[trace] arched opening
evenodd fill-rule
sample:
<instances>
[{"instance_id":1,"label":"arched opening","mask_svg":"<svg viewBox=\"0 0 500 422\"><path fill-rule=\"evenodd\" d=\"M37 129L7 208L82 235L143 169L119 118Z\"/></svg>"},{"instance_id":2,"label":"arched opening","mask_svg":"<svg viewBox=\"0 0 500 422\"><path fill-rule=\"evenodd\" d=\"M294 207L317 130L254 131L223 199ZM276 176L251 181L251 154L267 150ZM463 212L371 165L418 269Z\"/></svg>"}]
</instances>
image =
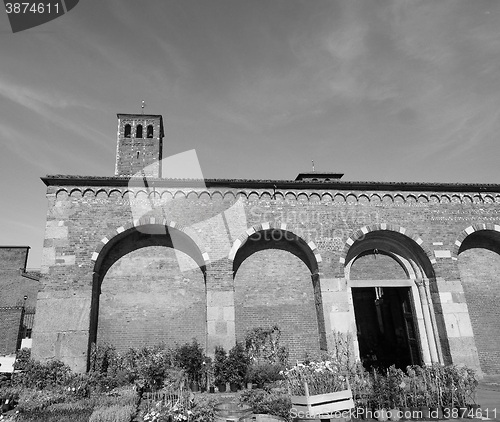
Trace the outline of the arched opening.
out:
<instances>
[{"instance_id":1,"label":"arched opening","mask_svg":"<svg viewBox=\"0 0 500 422\"><path fill-rule=\"evenodd\" d=\"M193 240L184 233L171 227L152 225L127 230L111 239L100 252L95 264L91 313L90 344L105 342L114 346L120 351L163 343L173 346L196 338L199 343L206 346L206 306L205 265L201 252Z\"/></svg>"},{"instance_id":2,"label":"arched opening","mask_svg":"<svg viewBox=\"0 0 500 422\"><path fill-rule=\"evenodd\" d=\"M500 233L493 230L480 230L472 233L463 240L458 252L458 265L465 298L460 299L460 293L456 293L453 301L460 302L466 301L475 341L478 352L481 370L487 374L500 374L500 352L497 341L500 337L500 312L498 304L500 300Z\"/></svg>"},{"instance_id":3,"label":"arched opening","mask_svg":"<svg viewBox=\"0 0 500 422\"><path fill-rule=\"evenodd\" d=\"M126 138L130 138L131 136L131 126L130 124L126 124L124 128L124 137Z\"/></svg>"},{"instance_id":4,"label":"arched opening","mask_svg":"<svg viewBox=\"0 0 500 422\"><path fill-rule=\"evenodd\" d=\"M357 335L357 340L360 358L366 368L387 368L393 364L402 369L409 365L427 363L437 360L437 350L432 360L430 350L435 343L437 327L434 312L429 309L430 292L424 282L435 278L431 262L420 246L413 240L401 233L387 230L378 230L367 233L362 239L356 240L349 249L346 258L346 274L351 292Z\"/></svg>"},{"instance_id":5,"label":"arched opening","mask_svg":"<svg viewBox=\"0 0 500 422\"><path fill-rule=\"evenodd\" d=\"M147 128L147 138L153 138L153 125L148 125Z\"/></svg>"},{"instance_id":6,"label":"arched opening","mask_svg":"<svg viewBox=\"0 0 500 422\"><path fill-rule=\"evenodd\" d=\"M143 126L140 124L139 123L136 127L136 138L142 138L143 136Z\"/></svg>"},{"instance_id":7,"label":"arched opening","mask_svg":"<svg viewBox=\"0 0 500 422\"><path fill-rule=\"evenodd\" d=\"M236 253L233 262L236 340L244 340L246 332L254 328L261 327L268 328L276 324L281 330L281 342L288 347L291 359L304 359L305 355L317 356L321 347L326 349L326 338L317 263L315 256L305 241L288 231L275 229L259 231L249 236Z\"/></svg>"}]
</instances>

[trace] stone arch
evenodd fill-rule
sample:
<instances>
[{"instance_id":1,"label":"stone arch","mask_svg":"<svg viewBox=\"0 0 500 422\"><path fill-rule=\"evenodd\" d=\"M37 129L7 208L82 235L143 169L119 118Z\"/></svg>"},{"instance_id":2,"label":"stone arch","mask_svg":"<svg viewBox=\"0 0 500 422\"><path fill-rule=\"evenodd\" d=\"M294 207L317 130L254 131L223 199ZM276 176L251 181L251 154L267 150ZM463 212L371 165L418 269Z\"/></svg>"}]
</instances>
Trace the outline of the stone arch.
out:
<instances>
[{"instance_id":1,"label":"stone arch","mask_svg":"<svg viewBox=\"0 0 500 422\"><path fill-rule=\"evenodd\" d=\"M333 202L333 195L328 192L326 192L322 194L321 199L322 201L329 202Z\"/></svg>"},{"instance_id":2,"label":"stone arch","mask_svg":"<svg viewBox=\"0 0 500 422\"><path fill-rule=\"evenodd\" d=\"M425 194L422 194L418 195L418 202L427 203L429 202L429 199L427 195Z\"/></svg>"},{"instance_id":3,"label":"stone arch","mask_svg":"<svg viewBox=\"0 0 500 422\"><path fill-rule=\"evenodd\" d=\"M58 189L56 192L56 197L61 196L59 195L63 196L61 195L69 196L68 191L67 189L63 188L62 189Z\"/></svg>"},{"instance_id":4,"label":"stone arch","mask_svg":"<svg viewBox=\"0 0 500 422\"><path fill-rule=\"evenodd\" d=\"M288 283L279 288L292 289L293 293L289 299L292 301L289 308L285 306L285 313L290 313L294 307L299 307L304 309L308 316L296 323L300 324L317 324L318 336L308 331L306 336L312 336L315 340L320 349L326 350L326 333L321 294L320 277L318 265L321 260L321 256L317 247L312 240L308 242L295 231L285 223L266 222L250 227L235 240L227 258L232 264L233 278L236 282L238 272L243 263L252 255L269 249L285 251L300 259L303 270L310 274L313 294L307 296L306 290L308 284L304 278L297 279L297 285ZM297 314L282 316L286 329L290 332L292 323L286 323L291 318L297 318ZM302 347L313 348L313 343L309 345L294 346L294 354ZM266 294L266 290L260 290L255 294ZM297 293L301 295L301 299L296 298ZM248 318L243 316L248 314L241 314L243 319ZM288 300L286 295L281 299ZM237 290L237 281L234 288ZM298 265L299 261L294 261ZM278 305L273 303L273 307ZM301 358L299 355L294 357ZM270 284L271 288L275 287Z\"/></svg>"},{"instance_id":5,"label":"stone arch","mask_svg":"<svg viewBox=\"0 0 500 422\"><path fill-rule=\"evenodd\" d=\"M500 372L500 353L497 342L491 339L497 339L500 334L500 313L495 312L500 298L500 281L497 276L500 269L500 225L486 223L478 223L468 227L460 233L455 243L452 258L456 260L460 277L462 292L457 293L453 301L462 306L470 319L466 324L462 323L462 332L469 337L469 343L473 340L476 348L471 343L470 347L477 349L478 358L481 371L487 374L495 374Z\"/></svg>"},{"instance_id":6,"label":"stone arch","mask_svg":"<svg viewBox=\"0 0 500 422\"><path fill-rule=\"evenodd\" d=\"M336 193L334 196L334 203L338 204L341 203L345 203L346 201L346 196L340 193Z\"/></svg>"},{"instance_id":7,"label":"stone arch","mask_svg":"<svg viewBox=\"0 0 500 422\"><path fill-rule=\"evenodd\" d=\"M69 192L69 196L72 197L76 196L81 197L82 195L82 190L78 188L74 188Z\"/></svg>"},{"instance_id":8,"label":"stone arch","mask_svg":"<svg viewBox=\"0 0 500 422\"><path fill-rule=\"evenodd\" d=\"M111 189L108 195L109 198L110 196L110 199L113 195L117 197L122 197L122 192L120 190L116 189Z\"/></svg>"},{"instance_id":9,"label":"stone arch","mask_svg":"<svg viewBox=\"0 0 500 422\"><path fill-rule=\"evenodd\" d=\"M310 197L310 201L313 202L320 202L321 200L321 198L319 194L320 193L314 192L312 193L311 193Z\"/></svg>"},{"instance_id":10,"label":"stone arch","mask_svg":"<svg viewBox=\"0 0 500 422\"><path fill-rule=\"evenodd\" d=\"M308 202L309 200L309 198L307 194L308 193L302 192L297 195L297 201L301 201Z\"/></svg>"},{"instance_id":11,"label":"stone arch","mask_svg":"<svg viewBox=\"0 0 500 422\"><path fill-rule=\"evenodd\" d=\"M500 235L500 225L489 223L477 223L466 228L458 235L453 248L452 257L455 261L460 253L472 247L480 247L491 250L500 254L500 250L497 250L496 241L497 235ZM468 237L475 233L481 236L475 236L476 239ZM464 243L467 238L469 238L468 242ZM478 232L486 232L484 233L476 233Z\"/></svg>"},{"instance_id":12,"label":"stone arch","mask_svg":"<svg viewBox=\"0 0 500 422\"><path fill-rule=\"evenodd\" d=\"M431 251L427 246L425 246L423 241L418 234L412 232L404 227L397 225L392 225L385 223L380 223L382 224L368 225L363 227L353 233L346 241L339 260L340 264L344 265L349 251L352 245L358 240L362 240L368 233L376 231L384 231L395 232L403 235L414 241L422 250L428 258L431 264L435 264L436 260Z\"/></svg>"},{"instance_id":13,"label":"stone arch","mask_svg":"<svg viewBox=\"0 0 500 422\"><path fill-rule=\"evenodd\" d=\"M226 201L231 202L236 200L236 196L235 196L234 192L230 191L226 191L223 196L223 200Z\"/></svg>"},{"instance_id":14,"label":"stone arch","mask_svg":"<svg viewBox=\"0 0 500 422\"><path fill-rule=\"evenodd\" d=\"M299 239L303 242L314 256L317 265L314 265L314 261L304 262L310 269L312 274L318 267L317 263L322 262L321 254L313 241L306 242L299 234L296 234L297 230L293 230L285 223L264 222L253 226L249 228L234 241L230 251L229 250L228 259L233 262L239 249L243 246L250 236L262 231L274 230L278 230L282 232L286 232Z\"/></svg>"},{"instance_id":15,"label":"stone arch","mask_svg":"<svg viewBox=\"0 0 500 422\"><path fill-rule=\"evenodd\" d=\"M401 354L402 358L397 354L389 359L396 359L400 365L437 362L441 360L438 346L447 347L446 334L443 330L444 325L435 322L442 317L434 311L435 304L430 292L430 284L435 283L436 278L433 264L437 263L429 249L425 247L420 236L401 226L383 223L363 227L355 232L347 239L340 261L344 268L348 291L351 296L353 317L356 322L354 312L356 303L360 306L361 295L370 294L377 294L377 288L389 295L389 303L390 309L400 309L405 300L413 309L411 318L415 331L418 335L413 342L408 341L408 348ZM383 276L380 280L371 277L352 281L350 275L351 266L360 258L366 259L371 252L375 257L379 254L393 259L404 271L405 276L393 279L382 271ZM365 353L370 348L367 333L371 333L372 316L362 312L359 322L362 326L359 347L360 353ZM394 334L382 334L384 340L380 344L395 344ZM354 300L354 288L357 288L356 293L358 299ZM403 322L403 312L398 319ZM387 340L386 335L391 335L392 340ZM364 308L364 304L355 314Z\"/></svg>"},{"instance_id":16,"label":"stone arch","mask_svg":"<svg viewBox=\"0 0 500 422\"><path fill-rule=\"evenodd\" d=\"M214 200L222 201L223 197L223 193L220 191L216 190L211 192L211 199Z\"/></svg>"},{"instance_id":17,"label":"stone arch","mask_svg":"<svg viewBox=\"0 0 500 422\"><path fill-rule=\"evenodd\" d=\"M129 253L144 248L152 246L159 246L168 247L179 251L191 257L196 266L180 268L183 272L198 268L201 272L206 283L206 272L210 265L209 255L198 240L194 237L195 233L189 228L178 225L172 221L159 221L153 217L143 218L134 224L128 223L109 232L103 237L92 253L91 260L93 264L93 274L88 351L90 351L91 344L96 342L97 338L99 313L99 299L101 292L101 285L108 271L114 263Z\"/></svg>"}]
</instances>

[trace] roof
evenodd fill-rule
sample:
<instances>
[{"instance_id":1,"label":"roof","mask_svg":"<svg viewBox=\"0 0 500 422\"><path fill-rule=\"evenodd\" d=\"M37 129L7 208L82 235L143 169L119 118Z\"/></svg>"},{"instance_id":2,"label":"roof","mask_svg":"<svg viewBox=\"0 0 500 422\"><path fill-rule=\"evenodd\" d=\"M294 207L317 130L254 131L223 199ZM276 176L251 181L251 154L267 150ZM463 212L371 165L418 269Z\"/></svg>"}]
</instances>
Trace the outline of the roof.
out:
<instances>
[{"instance_id":1,"label":"roof","mask_svg":"<svg viewBox=\"0 0 500 422\"><path fill-rule=\"evenodd\" d=\"M296 177L295 181L298 181L308 179L316 179L320 180L324 182L324 179L341 179L344 174L343 173L331 172L319 172L313 171L311 172L301 173Z\"/></svg>"},{"instance_id":2,"label":"roof","mask_svg":"<svg viewBox=\"0 0 500 422\"><path fill-rule=\"evenodd\" d=\"M266 180L244 179L206 179L202 180L190 179L173 179L151 178L147 177L147 183L149 187L189 187L198 188L205 187L209 188L214 187L270 189L291 189L332 190L409 191L471 192L500 192L500 184L476 183L406 182L347 181L334 179L327 182L307 180L300 181L294 180ZM86 176L64 175L48 175L40 179L48 186L90 186L127 187L132 178L128 176ZM134 180L141 181L140 177Z\"/></svg>"}]
</instances>

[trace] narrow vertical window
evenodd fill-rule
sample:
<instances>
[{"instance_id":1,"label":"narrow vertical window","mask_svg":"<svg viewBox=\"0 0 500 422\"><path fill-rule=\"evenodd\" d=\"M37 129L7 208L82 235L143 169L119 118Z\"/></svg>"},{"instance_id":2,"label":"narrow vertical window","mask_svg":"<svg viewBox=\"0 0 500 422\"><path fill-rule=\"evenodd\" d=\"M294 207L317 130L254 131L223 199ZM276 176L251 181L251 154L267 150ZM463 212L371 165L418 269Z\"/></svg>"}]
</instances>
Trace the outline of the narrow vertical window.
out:
<instances>
[{"instance_id":1,"label":"narrow vertical window","mask_svg":"<svg viewBox=\"0 0 500 422\"><path fill-rule=\"evenodd\" d=\"M139 155L140 155L139 151L137 151L137 159L139 159Z\"/></svg>"},{"instance_id":2,"label":"narrow vertical window","mask_svg":"<svg viewBox=\"0 0 500 422\"><path fill-rule=\"evenodd\" d=\"M147 138L153 138L153 125L148 125L147 128Z\"/></svg>"},{"instance_id":3,"label":"narrow vertical window","mask_svg":"<svg viewBox=\"0 0 500 422\"><path fill-rule=\"evenodd\" d=\"M136 131L136 138L142 138L143 136L143 128L141 124L139 124L138 126L137 124Z\"/></svg>"},{"instance_id":4,"label":"narrow vertical window","mask_svg":"<svg viewBox=\"0 0 500 422\"><path fill-rule=\"evenodd\" d=\"M126 124L124 130L124 137L129 138L130 138L131 134L131 126L130 124Z\"/></svg>"}]
</instances>

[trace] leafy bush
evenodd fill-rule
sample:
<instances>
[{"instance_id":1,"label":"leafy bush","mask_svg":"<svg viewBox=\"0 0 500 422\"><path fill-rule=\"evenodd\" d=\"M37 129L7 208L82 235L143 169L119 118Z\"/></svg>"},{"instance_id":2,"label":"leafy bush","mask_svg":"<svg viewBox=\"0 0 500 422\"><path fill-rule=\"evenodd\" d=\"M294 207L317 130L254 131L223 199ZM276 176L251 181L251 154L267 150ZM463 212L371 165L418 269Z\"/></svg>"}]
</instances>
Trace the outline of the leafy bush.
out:
<instances>
[{"instance_id":1,"label":"leafy bush","mask_svg":"<svg viewBox=\"0 0 500 422\"><path fill-rule=\"evenodd\" d=\"M196 339L193 339L191 344L187 343L177 348L175 352L175 363L186 371L190 382L200 382L202 374L202 369L204 358L203 349Z\"/></svg>"},{"instance_id":2,"label":"leafy bush","mask_svg":"<svg viewBox=\"0 0 500 422\"><path fill-rule=\"evenodd\" d=\"M14 369L17 370L25 370L31 358L31 349L27 348L19 349L16 353L16 359L14 365Z\"/></svg>"},{"instance_id":3,"label":"leafy bush","mask_svg":"<svg viewBox=\"0 0 500 422\"><path fill-rule=\"evenodd\" d=\"M245 338L245 348L251 362L262 362L275 363L283 365L287 365L288 355L288 351L285 347L280 345L281 332L278 326L274 325L273 327L267 328L257 327L247 332Z\"/></svg>"},{"instance_id":4,"label":"leafy bush","mask_svg":"<svg viewBox=\"0 0 500 422\"><path fill-rule=\"evenodd\" d=\"M239 397L240 402L251 406L254 413L259 414L268 414L282 417L288 421L291 421L290 410L292 406L290 398L288 394L275 392L268 392L264 390L244 390Z\"/></svg>"},{"instance_id":5,"label":"leafy bush","mask_svg":"<svg viewBox=\"0 0 500 422\"><path fill-rule=\"evenodd\" d=\"M43 363L30 359L29 359L24 368L23 372L19 374L15 374L14 382L21 385L26 388L33 388L42 389L49 387L63 386L68 384L73 377L70 367L66 365L62 362L57 360L53 360Z\"/></svg>"},{"instance_id":6,"label":"leafy bush","mask_svg":"<svg viewBox=\"0 0 500 422\"><path fill-rule=\"evenodd\" d=\"M89 422L130 422L135 414L136 412L136 407L131 405L116 405L108 407L100 407L94 410L90 417Z\"/></svg>"},{"instance_id":7,"label":"leafy bush","mask_svg":"<svg viewBox=\"0 0 500 422\"><path fill-rule=\"evenodd\" d=\"M214 353L214 372L215 384L217 385L222 383L226 383L228 381L227 360L227 354L223 347L216 345Z\"/></svg>"},{"instance_id":8,"label":"leafy bush","mask_svg":"<svg viewBox=\"0 0 500 422\"><path fill-rule=\"evenodd\" d=\"M229 352L227 360L227 369L229 378L229 382L232 382L238 384L242 384L246 377L249 363L249 359L245 349L242 343L238 342L236 344Z\"/></svg>"},{"instance_id":9,"label":"leafy bush","mask_svg":"<svg viewBox=\"0 0 500 422\"><path fill-rule=\"evenodd\" d=\"M255 363L250 365L248 369L247 376L248 381L254 383L258 384L271 383L278 380L282 380L283 376L279 373L286 368L279 364L275 364L263 362L259 363Z\"/></svg>"}]
</instances>

